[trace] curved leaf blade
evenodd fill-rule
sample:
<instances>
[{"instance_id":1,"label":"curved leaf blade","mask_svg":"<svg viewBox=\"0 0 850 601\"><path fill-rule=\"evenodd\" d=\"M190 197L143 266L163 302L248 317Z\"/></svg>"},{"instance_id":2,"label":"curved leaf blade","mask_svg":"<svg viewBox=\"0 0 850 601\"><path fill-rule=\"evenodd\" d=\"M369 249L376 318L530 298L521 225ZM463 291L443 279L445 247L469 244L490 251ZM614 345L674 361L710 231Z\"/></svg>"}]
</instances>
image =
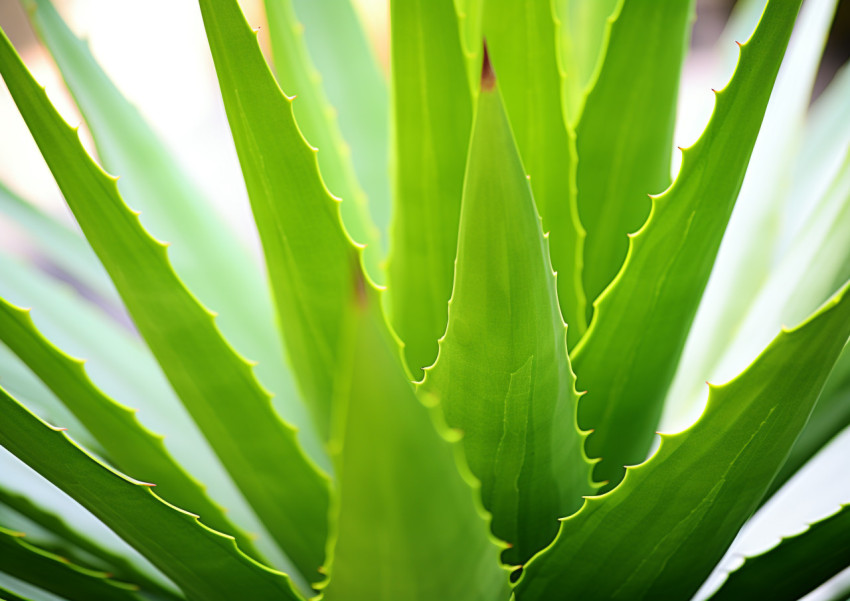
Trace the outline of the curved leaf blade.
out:
<instances>
[{"instance_id":1,"label":"curved leaf blade","mask_svg":"<svg viewBox=\"0 0 850 601\"><path fill-rule=\"evenodd\" d=\"M694 594L724 553L745 521L754 512L804 425L832 366L850 336L850 284L801 326L781 332L753 364L731 382L721 386L711 385L708 405L702 417L689 430L673 435L661 434L661 448L644 464L627 468L625 479L613 490L604 495L587 499L579 512L563 520L557 540L529 562L516 589L517 601L529 601L574 598L593 600L686 599Z\"/></svg>"},{"instance_id":2,"label":"curved leaf blade","mask_svg":"<svg viewBox=\"0 0 850 601\"><path fill-rule=\"evenodd\" d=\"M493 514L492 531L512 546L502 555L507 562L519 565L549 543L557 533L557 519L578 509L582 496L595 490L590 483L590 466L583 453L584 435L576 428L577 394L567 352L566 327L561 316L547 244L501 99L485 54L485 71L474 124L461 211L458 253L447 331L441 340L438 358L417 389L421 396L438 398L448 425L463 432L463 446L471 470L481 482L484 507Z\"/></svg>"},{"instance_id":3,"label":"curved leaf blade","mask_svg":"<svg viewBox=\"0 0 850 601\"><path fill-rule=\"evenodd\" d=\"M448 301L451 295L464 171L472 120L472 102L466 63L454 0L402 0L391 3L391 59L393 111L393 215L387 277L390 322L404 344L405 360L415 380L422 379L422 369L432 364L437 356L439 338L445 333ZM438 44L428 42L440 39Z\"/></svg>"},{"instance_id":4,"label":"curved leaf blade","mask_svg":"<svg viewBox=\"0 0 850 601\"><path fill-rule=\"evenodd\" d=\"M47 341L36 328L28 311L15 306L0 297L0 339L24 361L80 421L104 448L109 458L120 470L142 481L157 483L159 494L173 504L203 517L205 523L217 530L236 536L239 544L248 554L260 561L265 561L247 535L225 516L224 511L207 496L204 487L190 476L169 454L163 443L163 438L145 429L136 418L133 410L117 403L94 385L85 371L84 361L70 357Z\"/></svg>"},{"instance_id":5,"label":"curved leaf blade","mask_svg":"<svg viewBox=\"0 0 850 601\"><path fill-rule=\"evenodd\" d=\"M250 363L235 352L218 330L212 315L185 287L171 267L165 245L151 237L119 195L115 179L101 170L85 152L76 134L57 113L4 34L0 38L0 71L75 217L116 286L128 310L173 387L226 468L268 530L308 579L321 564L327 529L328 481L301 451L293 428L280 420L271 405L269 393L256 381Z\"/></svg>"},{"instance_id":6,"label":"curved leaf blade","mask_svg":"<svg viewBox=\"0 0 850 601\"><path fill-rule=\"evenodd\" d=\"M802 598L850 565L850 505L844 505L838 512L811 525L801 534L785 538L775 547L760 555L747 558L742 566L731 574L721 587L710 597L710 601L732 601L749 598L769 598L776 601L794 601Z\"/></svg>"},{"instance_id":7,"label":"curved leaf blade","mask_svg":"<svg viewBox=\"0 0 850 601\"><path fill-rule=\"evenodd\" d=\"M608 480L612 486L622 478L624 466L642 462L650 447L666 394L738 193L779 66L801 1L770 1L754 35L741 49L739 65L727 88L717 94L715 110L703 136L684 152L682 168L672 187L654 199L651 215L639 232L630 237L627 259L616 278L594 303L595 311L590 327L572 356L580 388L589 391L579 407L579 425L592 430L587 447L588 456L602 458L594 473L597 480Z\"/></svg>"},{"instance_id":8,"label":"curved leaf blade","mask_svg":"<svg viewBox=\"0 0 850 601\"><path fill-rule=\"evenodd\" d=\"M15 532L0 526L0 570L29 583L55 593L70 601L139 601L140 597L134 593L139 587L112 579L108 573L91 570L76 565L63 558L43 550L27 542L23 533Z\"/></svg>"},{"instance_id":9,"label":"curved leaf blade","mask_svg":"<svg viewBox=\"0 0 850 601\"><path fill-rule=\"evenodd\" d=\"M302 598L293 590L287 576L263 566L240 552L233 538L207 528L192 515L165 503L146 484L128 479L89 456L68 437L40 420L0 388L0 405L5 419L0 424L0 444L94 514L170 578L194 601L231 601L249 590L257 600L278 601L285 599L298 601Z\"/></svg>"},{"instance_id":10,"label":"curved leaf blade","mask_svg":"<svg viewBox=\"0 0 850 601\"><path fill-rule=\"evenodd\" d=\"M265 5L269 28L276 76L280 86L293 96L292 110L299 129L307 140L318 149L317 158L322 179L335 196L343 199L339 206L342 219L352 237L366 246L363 254L367 271L374 280L382 282L383 241L368 212L367 198L355 173L349 150L344 142L332 108L324 92L319 75L313 66L296 19L291 0L265 0Z\"/></svg>"},{"instance_id":11,"label":"curved leaf blade","mask_svg":"<svg viewBox=\"0 0 850 601\"><path fill-rule=\"evenodd\" d=\"M612 17L600 64L576 129L578 165L576 176L578 214L585 231L581 279L588 300L594 301L617 274L626 256L629 234L638 230L649 214L650 204L647 195L668 188L680 73L694 14L694 2L679 0L627 0Z\"/></svg>"},{"instance_id":12,"label":"curved leaf blade","mask_svg":"<svg viewBox=\"0 0 850 601\"><path fill-rule=\"evenodd\" d=\"M303 138L293 116L292 101L282 92L262 55L256 38L237 3L231 0L202 0L200 6L230 125L263 248L280 324L299 384L322 439L328 440L333 376L338 361L336 356L338 340L347 292L352 286L352 265L359 265L356 248L340 224L339 203L329 194L320 177L315 152Z\"/></svg>"}]
</instances>

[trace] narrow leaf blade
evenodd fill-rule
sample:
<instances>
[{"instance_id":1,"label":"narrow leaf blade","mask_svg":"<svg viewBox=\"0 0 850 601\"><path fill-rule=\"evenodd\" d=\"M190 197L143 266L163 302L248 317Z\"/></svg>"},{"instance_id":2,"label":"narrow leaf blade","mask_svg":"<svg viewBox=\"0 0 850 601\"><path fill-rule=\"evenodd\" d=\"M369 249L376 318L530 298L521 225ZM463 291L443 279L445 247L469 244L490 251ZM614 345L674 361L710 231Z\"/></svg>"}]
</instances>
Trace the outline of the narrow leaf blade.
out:
<instances>
[{"instance_id":1,"label":"narrow leaf blade","mask_svg":"<svg viewBox=\"0 0 850 601\"><path fill-rule=\"evenodd\" d=\"M393 112L393 215L388 271L389 317L394 328L403 342L406 362L416 380L422 379L422 369L434 363L438 350L437 340L445 333L448 302L451 292L465 163L472 117L472 101L467 75L466 63L453 0L404 0L391 3L391 57ZM426 41L440 39L437 44Z\"/></svg>"}]
</instances>

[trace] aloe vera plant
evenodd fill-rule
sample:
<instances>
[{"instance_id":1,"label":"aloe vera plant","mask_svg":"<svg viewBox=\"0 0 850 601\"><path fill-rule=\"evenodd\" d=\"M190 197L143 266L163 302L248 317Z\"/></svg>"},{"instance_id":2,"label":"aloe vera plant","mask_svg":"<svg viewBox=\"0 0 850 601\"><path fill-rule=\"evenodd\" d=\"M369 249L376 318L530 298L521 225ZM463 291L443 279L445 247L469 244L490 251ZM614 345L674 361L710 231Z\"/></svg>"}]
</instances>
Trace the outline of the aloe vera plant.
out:
<instances>
[{"instance_id":1,"label":"aloe vera plant","mask_svg":"<svg viewBox=\"0 0 850 601\"><path fill-rule=\"evenodd\" d=\"M1 215L39 249L34 262L0 249L0 460L0 600L40 599L339 600L687 600L693 598L756 510L850 423L850 113L850 72L845 68L809 111L812 84L836 0L746 2L737 24L764 8L701 137L683 152L678 175L670 176L680 74L694 18L694 0L391 0L390 78L386 82L348 1L265 0L273 71L236 0L199 0L200 11L264 258L258 263L231 226L210 210L197 186L47 0L22 0L32 24L53 57L93 137L97 162L51 103L4 33L0 35L0 73L81 230L82 236L0 184ZM850 565L847 506L745 564L711 595L715 599L801 599ZM679 433L656 435L663 417L698 407L708 379L707 403L698 420Z\"/></svg>"}]
</instances>

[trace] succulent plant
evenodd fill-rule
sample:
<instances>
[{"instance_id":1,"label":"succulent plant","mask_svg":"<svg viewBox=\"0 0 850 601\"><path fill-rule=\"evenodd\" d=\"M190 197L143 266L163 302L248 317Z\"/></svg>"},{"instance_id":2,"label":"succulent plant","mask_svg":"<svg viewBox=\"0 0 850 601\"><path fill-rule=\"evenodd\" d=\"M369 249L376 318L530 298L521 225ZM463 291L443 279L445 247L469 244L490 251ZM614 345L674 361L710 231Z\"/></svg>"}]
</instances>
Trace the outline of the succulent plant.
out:
<instances>
[{"instance_id":1,"label":"succulent plant","mask_svg":"<svg viewBox=\"0 0 850 601\"><path fill-rule=\"evenodd\" d=\"M836 0L769 0L740 8L739 24L761 15L701 137L683 151L678 175L670 177L680 75L694 17L694 0L391 0L390 78L387 85L348 1L265 0L273 72L236 0L198 0L263 255L261 263L219 216L131 103L125 99L47 0L23 0L34 27L50 50L93 136L97 163L30 73L5 34L0 35L0 73L82 232L82 236L1 186L2 215L38 249L28 262L3 249L0 285L0 445L6 449L0 481L0 599L120 599L398 601L688 600L694 597L755 511L850 422L850 291L850 121L846 67L809 112L812 85ZM734 571L711 599L800 599L850 565L850 522L845 508ZM663 416L699 407L709 378L705 411L685 430L657 435Z\"/></svg>"}]
</instances>

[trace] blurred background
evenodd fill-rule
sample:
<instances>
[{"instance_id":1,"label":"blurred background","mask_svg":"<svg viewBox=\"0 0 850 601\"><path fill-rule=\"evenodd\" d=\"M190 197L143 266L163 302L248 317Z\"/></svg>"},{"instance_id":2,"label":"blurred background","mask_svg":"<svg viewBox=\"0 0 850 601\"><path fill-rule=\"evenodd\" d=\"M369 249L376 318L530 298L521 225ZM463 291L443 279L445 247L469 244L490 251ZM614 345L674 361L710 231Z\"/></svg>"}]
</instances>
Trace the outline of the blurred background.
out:
<instances>
[{"instance_id":1,"label":"blurred background","mask_svg":"<svg viewBox=\"0 0 850 601\"><path fill-rule=\"evenodd\" d=\"M260 252L238 163L231 139L196 2L165 0L53 0L75 32L89 39L93 52L117 85L137 106L229 222L234 223L256 251ZM805 525L836 510L839 503L850 503L850 436L844 434L819 456L814 465L792 481L774 502L769 503L737 540L721 566L726 570L739 564L741 555L760 552L774 545L780 536L801 532ZM735 0L699 0L690 53L685 65L675 144L686 147L696 140L707 122L714 100L711 88L722 88L735 65L727 65L729 50L717 46ZM57 217L71 224L71 219L52 178L7 91L0 82L0 180ZM83 121L74 107L48 54L38 43L17 0L0 0L0 24L67 121L75 126ZM840 1L814 91L815 98L829 82L838 68L850 58L850 0ZM382 65L388 69L388 0L354 0ZM0 217L0 245L24 256L36 251ZM241 0L250 22L261 29L259 39L267 46L268 41L262 34L264 18L260 0ZM844 573L806 600L827 599L831 591L844 590L850 585L850 573ZM80 131L85 144L94 155L92 144L84 124ZM723 571L716 572L714 580L723 578Z\"/></svg>"}]
</instances>

